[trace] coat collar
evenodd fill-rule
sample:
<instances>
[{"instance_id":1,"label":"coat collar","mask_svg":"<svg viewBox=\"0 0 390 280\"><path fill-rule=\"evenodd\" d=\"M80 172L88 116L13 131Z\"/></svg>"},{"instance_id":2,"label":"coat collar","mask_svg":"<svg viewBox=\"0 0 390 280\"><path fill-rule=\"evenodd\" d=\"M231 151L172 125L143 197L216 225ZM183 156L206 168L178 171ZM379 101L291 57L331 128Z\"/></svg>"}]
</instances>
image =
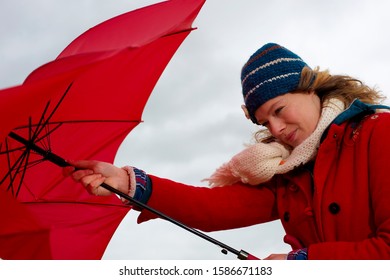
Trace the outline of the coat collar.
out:
<instances>
[{"instance_id":1,"label":"coat collar","mask_svg":"<svg viewBox=\"0 0 390 280\"><path fill-rule=\"evenodd\" d=\"M376 109L386 109L390 110L390 107L385 105L375 104L368 104L363 102L358 99L356 99L349 105L350 106L337 116L324 132L321 138L321 143L326 137L328 132L331 125L333 124L340 125L346 121L358 116L362 116L375 113Z\"/></svg>"},{"instance_id":2,"label":"coat collar","mask_svg":"<svg viewBox=\"0 0 390 280\"><path fill-rule=\"evenodd\" d=\"M335 124L339 125L348 120L360 115L364 115L371 114L375 113L376 109L390 109L390 107L383 105L374 104L370 104L364 103L357 99L355 99L346 110L345 110L334 119L333 124Z\"/></svg>"}]
</instances>

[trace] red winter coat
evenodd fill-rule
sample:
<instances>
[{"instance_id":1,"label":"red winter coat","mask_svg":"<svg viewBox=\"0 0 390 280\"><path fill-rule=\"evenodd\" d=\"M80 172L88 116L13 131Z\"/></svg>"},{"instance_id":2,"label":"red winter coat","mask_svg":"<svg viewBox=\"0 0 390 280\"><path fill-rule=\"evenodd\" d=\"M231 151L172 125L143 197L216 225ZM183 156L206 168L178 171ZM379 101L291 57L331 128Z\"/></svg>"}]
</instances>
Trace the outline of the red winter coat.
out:
<instances>
[{"instance_id":1,"label":"red winter coat","mask_svg":"<svg viewBox=\"0 0 390 280\"><path fill-rule=\"evenodd\" d=\"M301 247L308 248L308 259L390 259L390 163L390 113L378 113L361 118L355 122L351 120L338 125L332 124L318 151L313 172L303 166L283 175L277 175L270 182L257 186L251 186L243 184L237 184L230 186L210 188L189 186L150 175L154 190L147 204L188 225L205 231L209 231L238 228L280 219L288 237L299 242ZM155 217L146 211L142 211L138 219L139 223Z\"/></svg>"}]
</instances>

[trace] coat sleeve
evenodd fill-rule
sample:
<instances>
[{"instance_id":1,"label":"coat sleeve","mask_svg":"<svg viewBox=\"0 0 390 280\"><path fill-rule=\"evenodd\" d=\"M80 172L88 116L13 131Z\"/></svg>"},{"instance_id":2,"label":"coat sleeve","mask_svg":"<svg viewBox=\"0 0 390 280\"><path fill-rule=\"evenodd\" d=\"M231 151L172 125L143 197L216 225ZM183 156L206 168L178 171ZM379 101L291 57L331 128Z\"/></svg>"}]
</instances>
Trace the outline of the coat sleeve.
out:
<instances>
[{"instance_id":1,"label":"coat sleeve","mask_svg":"<svg viewBox=\"0 0 390 280\"><path fill-rule=\"evenodd\" d=\"M152 183L152 193L147 205L188 226L205 231L212 231L230 229L248 226L273 220L277 218L275 204L275 195L270 186L251 186L243 184L213 188L192 186L149 175ZM157 217L155 215L146 210L142 210L138 218L138 223L144 222Z\"/></svg>"},{"instance_id":2,"label":"coat sleeve","mask_svg":"<svg viewBox=\"0 0 390 280\"><path fill-rule=\"evenodd\" d=\"M368 143L368 162L367 166L368 170L368 185L370 197L367 198L372 206L372 218L370 221L373 235L364 240L353 242L329 242L314 244L309 247L308 255L310 259L390 259L390 166L389 162L390 158L390 113L384 113L379 116L377 121L373 127Z\"/></svg>"}]
</instances>

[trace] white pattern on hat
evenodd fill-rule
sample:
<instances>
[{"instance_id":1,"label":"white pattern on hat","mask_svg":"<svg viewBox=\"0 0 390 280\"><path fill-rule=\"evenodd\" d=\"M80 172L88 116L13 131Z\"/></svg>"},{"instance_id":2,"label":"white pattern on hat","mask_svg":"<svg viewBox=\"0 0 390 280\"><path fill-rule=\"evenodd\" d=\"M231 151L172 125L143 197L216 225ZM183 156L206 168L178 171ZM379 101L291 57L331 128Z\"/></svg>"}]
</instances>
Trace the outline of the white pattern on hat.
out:
<instances>
[{"instance_id":1,"label":"white pattern on hat","mask_svg":"<svg viewBox=\"0 0 390 280\"><path fill-rule=\"evenodd\" d=\"M296 58L279 58L264 64L256 68L250 72L249 72L247 76L246 75L242 81L242 85L245 82L248 77L254 74L258 71L265 68L273 65L278 63L285 62L298 61L302 61L303 63L302 59Z\"/></svg>"},{"instance_id":2,"label":"white pattern on hat","mask_svg":"<svg viewBox=\"0 0 390 280\"><path fill-rule=\"evenodd\" d=\"M263 85L267 83L268 83L285 78L286 78L292 75L299 75L302 73L296 72L292 72L294 73L289 73L273 77L258 84L255 87L248 91L248 92L244 99L245 101L249 98L251 94Z\"/></svg>"}]
</instances>

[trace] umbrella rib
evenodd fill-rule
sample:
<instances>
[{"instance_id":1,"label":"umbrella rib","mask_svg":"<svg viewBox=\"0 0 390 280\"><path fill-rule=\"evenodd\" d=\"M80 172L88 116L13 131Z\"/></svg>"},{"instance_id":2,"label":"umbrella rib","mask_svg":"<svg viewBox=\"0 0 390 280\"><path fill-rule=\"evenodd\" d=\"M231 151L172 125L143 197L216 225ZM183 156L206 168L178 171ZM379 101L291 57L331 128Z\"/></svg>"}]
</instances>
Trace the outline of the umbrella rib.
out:
<instances>
[{"instance_id":1,"label":"umbrella rib","mask_svg":"<svg viewBox=\"0 0 390 280\"><path fill-rule=\"evenodd\" d=\"M33 127L31 117L29 119L29 126L28 124L29 132L29 139L33 140L39 134L38 130L41 126L44 121L44 117L46 113L48 110L50 104L50 100L49 100L46 105L37 124L33 126L37 127L36 128L35 132L33 134L34 136L31 135L32 127Z\"/></svg>"},{"instance_id":2,"label":"umbrella rib","mask_svg":"<svg viewBox=\"0 0 390 280\"><path fill-rule=\"evenodd\" d=\"M46 126L49 122L50 120L58 109L73 84L73 82L69 84L69 85L60 99L49 115L47 119L45 120L44 121L40 127L38 125L35 135L36 138ZM41 119L43 118L44 114L43 114Z\"/></svg>"},{"instance_id":3,"label":"umbrella rib","mask_svg":"<svg viewBox=\"0 0 390 280\"><path fill-rule=\"evenodd\" d=\"M44 159L40 159L32 161L31 161L26 164L26 169L28 169L37 165L45 161ZM35 154L37 154L36 152Z\"/></svg>"},{"instance_id":4,"label":"umbrella rib","mask_svg":"<svg viewBox=\"0 0 390 280\"><path fill-rule=\"evenodd\" d=\"M38 136L35 140L36 143L41 141L47 138L47 142L48 148L46 148L50 150L50 135L60 127L62 126L62 123L57 123L55 127L50 129L47 126L45 134L40 136L38 139Z\"/></svg>"},{"instance_id":5,"label":"umbrella rib","mask_svg":"<svg viewBox=\"0 0 390 280\"><path fill-rule=\"evenodd\" d=\"M11 165L9 159L9 154L8 157L8 161L9 169L8 171L0 182L0 185L5 181L8 176L10 179L10 183L8 187L7 188L7 192L10 188L12 192L13 195L14 193L13 185L16 178L16 176L12 176L12 173L16 174L20 172L18 171L22 168L25 157L26 159L26 155L28 152L29 151L25 150L14 163L11 167ZM20 185L18 188L19 189Z\"/></svg>"},{"instance_id":6,"label":"umbrella rib","mask_svg":"<svg viewBox=\"0 0 390 280\"><path fill-rule=\"evenodd\" d=\"M69 120L61 121L47 122L46 125L54 124L59 125L63 124L90 123L137 123L144 122L141 120L105 120L91 119L89 120ZM14 129L14 130L23 129L28 127L28 125L24 125L26 126L19 126ZM33 124L31 125L32 127L36 126L40 126L40 124Z\"/></svg>"},{"instance_id":7,"label":"umbrella rib","mask_svg":"<svg viewBox=\"0 0 390 280\"><path fill-rule=\"evenodd\" d=\"M12 174L10 155L10 153L8 151L8 142L6 138L5 140L6 150L5 152L7 156L7 161L8 169L9 171L7 173L0 182L0 186L3 183L8 176L10 177L10 181L13 181ZM9 190L10 186L8 186L7 191ZM13 188L12 190L12 195L13 193Z\"/></svg>"},{"instance_id":8,"label":"umbrella rib","mask_svg":"<svg viewBox=\"0 0 390 280\"><path fill-rule=\"evenodd\" d=\"M21 151L19 150L24 150L25 148L25 146L21 146L21 147L9 149L3 150L5 151L0 152L0 155L9 154L13 153L11 152Z\"/></svg>"},{"instance_id":9,"label":"umbrella rib","mask_svg":"<svg viewBox=\"0 0 390 280\"><path fill-rule=\"evenodd\" d=\"M174 32L167 34L164 35L159 38L161 38L168 37L174 35L183 33L187 33L192 32L192 31L198 29L195 27L191 27L186 29L185 29Z\"/></svg>"},{"instance_id":10,"label":"umbrella rib","mask_svg":"<svg viewBox=\"0 0 390 280\"><path fill-rule=\"evenodd\" d=\"M17 172L19 173L20 171L18 170L22 169L21 174L22 172L21 176L19 186L17 187L16 196L17 197L20 191L22 183L24 179L26 172L28 164L28 160L30 155L30 151L31 150L27 149L24 154L26 155L23 160L22 162L25 162L24 167L21 165L19 165Z\"/></svg>"},{"instance_id":11,"label":"umbrella rib","mask_svg":"<svg viewBox=\"0 0 390 280\"><path fill-rule=\"evenodd\" d=\"M8 150L8 142L6 139L7 153L7 159L8 171L0 181L0 186L8 177L10 181L10 182L7 188L7 191L11 189L12 194L16 196L17 196L20 190L23 180L24 179L26 170L31 167L36 165L40 162L45 161L43 160L37 160L29 163L29 158L31 150L30 149L25 147L25 149L22 153L15 161L12 165L11 163L10 156L10 152L15 151L13 150ZM16 175L21 173L21 178L19 186L17 188L16 193L14 193L14 183L17 177Z\"/></svg>"}]
</instances>

